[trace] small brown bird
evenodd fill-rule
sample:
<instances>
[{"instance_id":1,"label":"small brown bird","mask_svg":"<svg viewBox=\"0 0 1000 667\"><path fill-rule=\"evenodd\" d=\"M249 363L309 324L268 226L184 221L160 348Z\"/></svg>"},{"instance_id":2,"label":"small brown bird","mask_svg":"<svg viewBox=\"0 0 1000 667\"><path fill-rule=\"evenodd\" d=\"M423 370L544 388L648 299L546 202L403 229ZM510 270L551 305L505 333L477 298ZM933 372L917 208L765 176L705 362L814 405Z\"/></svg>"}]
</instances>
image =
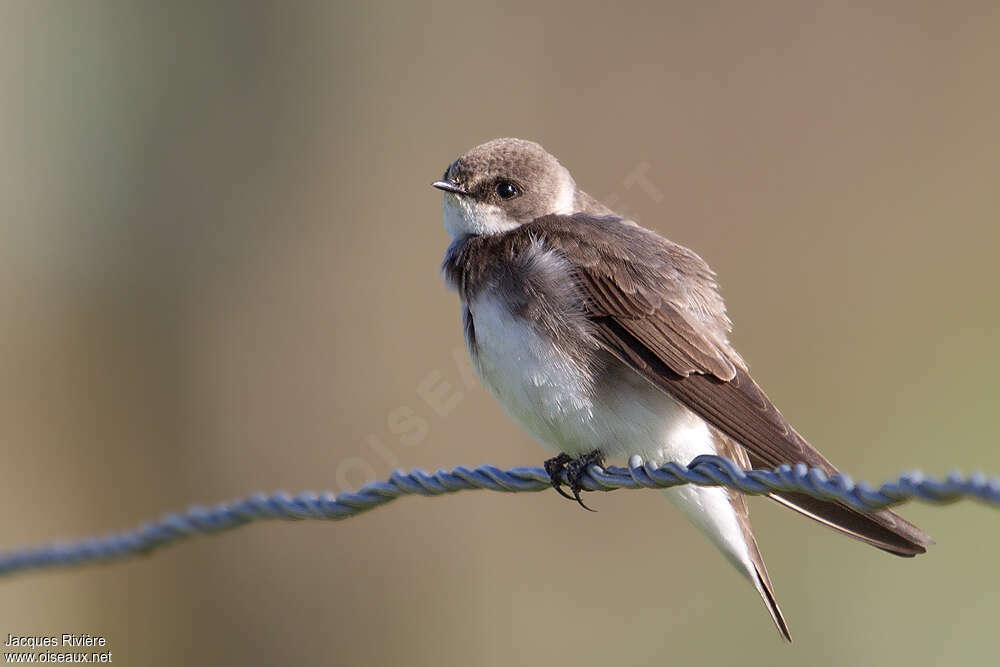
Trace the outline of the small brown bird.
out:
<instances>
[{"instance_id":1,"label":"small brown bird","mask_svg":"<svg viewBox=\"0 0 1000 667\"><path fill-rule=\"evenodd\" d=\"M746 364L729 342L731 327L713 272L698 255L618 215L578 188L567 169L535 142L507 138L481 144L452 163L434 187L444 191L444 224L452 239L443 263L446 280L460 294L466 342L480 377L507 410L530 434L559 455L545 463L556 489L565 495L556 480L564 467L574 496L579 501L579 478L587 466L608 456L640 455L647 461L688 463L700 454L717 454L734 460L745 469L801 462L833 474L837 469L789 425L749 374ZM783 638L791 639L751 528L746 498L732 490L685 485L663 492L756 587ZM908 557L925 552L930 537L889 510L863 514L844 504L793 493L773 493L770 498L832 528L891 553Z\"/></svg>"}]
</instances>

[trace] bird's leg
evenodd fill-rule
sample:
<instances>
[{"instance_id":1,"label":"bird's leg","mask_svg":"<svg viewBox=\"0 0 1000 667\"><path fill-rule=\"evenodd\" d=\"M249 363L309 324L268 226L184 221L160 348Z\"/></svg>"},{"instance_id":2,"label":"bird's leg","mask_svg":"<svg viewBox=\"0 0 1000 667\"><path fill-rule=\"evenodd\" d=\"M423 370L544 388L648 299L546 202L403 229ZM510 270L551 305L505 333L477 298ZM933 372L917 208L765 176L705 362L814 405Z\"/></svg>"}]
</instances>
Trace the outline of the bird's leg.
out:
<instances>
[{"instance_id":1,"label":"bird's leg","mask_svg":"<svg viewBox=\"0 0 1000 667\"><path fill-rule=\"evenodd\" d=\"M580 497L580 492L582 489L582 485L581 481L588 468L592 465L604 466L605 461L603 453L598 448L569 462L566 466L566 476L575 500L585 509L589 511L594 511L583 503Z\"/></svg>"},{"instance_id":2,"label":"bird's leg","mask_svg":"<svg viewBox=\"0 0 1000 667\"><path fill-rule=\"evenodd\" d=\"M586 506L579 495L583 488L581 481L589 466L594 465L604 466L605 461L603 453L598 448L575 459L562 452L556 457L544 461L544 468L549 476L552 486L559 494L568 499L577 501L580 506L589 511L596 511ZM562 488L560 477L564 469L573 495L567 494Z\"/></svg>"},{"instance_id":3,"label":"bird's leg","mask_svg":"<svg viewBox=\"0 0 1000 667\"><path fill-rule=\"evenodd\" d=\"M556 457L546 460L543 465L546 472L549 476L551 485L559 494L568 499L573 500L574 498L561 489L561 485L560 476L562 472L572 460L570 456L564 453L561 453Z\"/></svg>"}]
</instances>

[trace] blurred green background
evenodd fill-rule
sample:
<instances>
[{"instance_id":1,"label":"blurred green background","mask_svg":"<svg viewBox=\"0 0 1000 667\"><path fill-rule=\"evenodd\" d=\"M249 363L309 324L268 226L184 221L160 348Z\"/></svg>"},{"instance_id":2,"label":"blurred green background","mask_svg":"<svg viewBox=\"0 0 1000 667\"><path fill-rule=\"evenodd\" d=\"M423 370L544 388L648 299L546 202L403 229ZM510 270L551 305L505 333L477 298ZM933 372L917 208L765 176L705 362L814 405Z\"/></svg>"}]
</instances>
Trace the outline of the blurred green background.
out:
<instances>
[{"instance_id":1,"label":"blurred green background","mask_svg":"<svg viewBox=\"0 0 1000 667\"><path fill-rule=\"evenodd\" d=\"M479 386L467 386L457 303L437 273L448 240L440 220L441 194L428 186L459 153L497 135L538 140L570 168L582 188L704 256L718 272L736 325L735 342L774 401L805 436L853 476L876 482L907 468L942 474L954 467L1000 473L998 227L1000 17L993 3L891 2L873 10L843 3L518 3L180 3L7 1L0 3L0 357L1 548L124 528L171 510L264 490L347 489L397 467L432 469L460 464L537 465L546 456ZM976 505L906 507L905 514L939 541L927 556L905 562L841 537L762 500L752 502L757 534L796 643L783 646L754 590L656 493L622 492L590 498L600 513L586 513L552 493L509 496L486 493L404 500L350 522L258 525L107 567L30 574L0 581L0 633L87 632L107 636L117 663L134 665L303 664L729 664L747 659L770 665L974 665L995 656L1000 514ZM421 396L430 390L453 397L442 415ZM422 420L420 431L399 436L400 417Z\"/></svg>"}]
</instances>

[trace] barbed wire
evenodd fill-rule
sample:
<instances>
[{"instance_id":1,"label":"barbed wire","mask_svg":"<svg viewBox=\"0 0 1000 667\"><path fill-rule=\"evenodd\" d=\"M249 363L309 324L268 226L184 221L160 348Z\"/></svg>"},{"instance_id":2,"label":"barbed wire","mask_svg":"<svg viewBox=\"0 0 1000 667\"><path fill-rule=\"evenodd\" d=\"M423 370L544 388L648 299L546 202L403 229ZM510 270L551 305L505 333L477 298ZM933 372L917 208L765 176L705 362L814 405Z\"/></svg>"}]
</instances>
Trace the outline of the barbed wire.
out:
<instances>
[{"instance_id":1,"label":"barbed wire","mask_svg":"<svg viewBox=\"0 0 1000 667\"><path fill-rule=\"evenodd\" d=\"M542 468L516 468L505 470L487 464L471 469L462 466L429 474L420 470L394 472L388 480L368 483L357 492L289 495L284 493L258 494L237 501L222 503L210 508L195 506L182 513L170 513L130 531L16 550L0 554L0 576L27 570L103 562L144 554L191 536L217 534L251 522L264 520L347 519L407 495L435 496L469 490L483 489L501 492L536 492L551 488L549 476ZM906 473L876 489L863 482L854 483L845 473L828 477L823 471L801 464L783 465L773 470L743 470L727 458L703 454L686 466L674 462L657 467L633 456L626 467L590 467L581 479L585 491L609 491L618 489L665 488L686 484L734 488L748 495L765 495L772 492L800 492L822 500L839 500L860 511L872 511L912 500L944 505L967 497L1000 508L1000 480L977 473L967 476L951 473L941 481L918 472Z\"/></svg>"}]
</instances>

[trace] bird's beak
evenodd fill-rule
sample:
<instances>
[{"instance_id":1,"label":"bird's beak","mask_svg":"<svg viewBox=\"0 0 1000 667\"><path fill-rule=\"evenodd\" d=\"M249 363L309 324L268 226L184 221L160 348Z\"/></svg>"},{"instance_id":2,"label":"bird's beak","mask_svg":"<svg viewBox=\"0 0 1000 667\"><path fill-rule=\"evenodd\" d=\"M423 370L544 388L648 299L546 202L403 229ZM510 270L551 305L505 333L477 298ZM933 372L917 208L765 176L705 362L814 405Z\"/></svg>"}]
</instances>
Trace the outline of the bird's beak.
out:
<instances>
[{"instance_id":1,"label":"bird's beak","mask_svg":"<svg viewBox=\"0 0 1000 667\"><path fill-rule=\"evenodd\" d=\"M432 183L433 187L443 191L461 195L469 194L457 184L448 180L439 180Z\"/></svg>"}]
</instances>

